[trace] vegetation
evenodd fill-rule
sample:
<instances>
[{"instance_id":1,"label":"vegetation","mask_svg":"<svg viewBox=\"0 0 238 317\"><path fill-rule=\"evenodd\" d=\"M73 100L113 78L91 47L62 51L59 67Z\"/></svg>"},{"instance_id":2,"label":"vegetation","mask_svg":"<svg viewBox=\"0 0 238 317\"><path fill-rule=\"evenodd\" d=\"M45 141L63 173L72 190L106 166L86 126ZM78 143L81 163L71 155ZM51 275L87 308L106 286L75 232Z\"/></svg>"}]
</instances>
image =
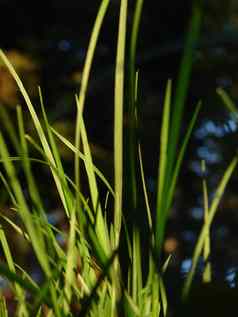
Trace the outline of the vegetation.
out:
<instances>
[{"instance_id":1,"label":"vegetation","mask_svg":"<svg viewBox=\"0 0 238 317\"><path fill-rule=\"evenodd\" d=\"M89 76L102 23L109 4L109 0L102 0L91 36L84 67L79 95L75 96L77 115L75 126L75 142L71 142L51 126L45 110L42 93L39 88L39 98L41 106L41 114L37 113L21 80L4 52L0 50L0 56L17 85L24 99L24 107L29 113L36 132L35 138L26 133L22 106L16 107L17 127L9 123L8 131L17 155L11 156L9 148L0 131L0 155L2 167L0 178L11 200L12 208L21 222L13 222L9 216L2 215L3 220L12 226L17 236L23 238L31 248L41 272L39 280L35 281L28 271L16 263L3 227L0 227L0 239L5 261L0 263L0 274L8 279L16 302L15 315L20 317L35 316L140 316L166 316L168 309L166 290L162 276L169 264L170 258L164 259L162 252L165 230L182 162L201 104L197 105L182 142L180 140L181 123L192 65L194 47L199 35L202 11L200 5L195 1L174 98L172 81L168 80L164 99L160 138L160 152L158 160L157 198L155 210L151 210L143 168L143 152L136 132L140 115L138 96L140 75L136 68L136 50L140 19L144 0L136 1L129 48L126 46L127 26L127 0L121 0L115 68L114 137L114 181L112 186L94 164L84 121L84 108ZM205 221L194 251L193 264L184 284L182 298L187 299L199 258L204 257L206 264L203 277L205 282L211 281L211 270L209 265L210 243L210 227L218 208L221 197L237 164L236 156L228 167L218 186L212 202L208 204L207 182L203 181ZM49 222L45 201L40 192L38 182L34 174L38 166L43 166L50 171L66 219L67 227L66 232ZM59 140L74 154L74 177L68 177L58 147ZM81 180L82 170L86 170L89 196L84 195ZM2 293L0 304L0 314L4 317L9 316L5 298ZM100 195L99 180L107 190L107 198L104 203ZM146 220L146 225L130 221L130 213ZM228 98L223 91L219 90L220 94L229 108L236 111ZM130 118L127 132L123 127L123 118L125 110ZM142 255L143 245L149 246L147 256ZM32 147L38 155L34 157L30 154ZM24 182L19 176L19 170L23 170ZM141 191L143 195L143 209L141 205ZM124 131L128 137L124 143Z\"/></svg>"}]
</instances>

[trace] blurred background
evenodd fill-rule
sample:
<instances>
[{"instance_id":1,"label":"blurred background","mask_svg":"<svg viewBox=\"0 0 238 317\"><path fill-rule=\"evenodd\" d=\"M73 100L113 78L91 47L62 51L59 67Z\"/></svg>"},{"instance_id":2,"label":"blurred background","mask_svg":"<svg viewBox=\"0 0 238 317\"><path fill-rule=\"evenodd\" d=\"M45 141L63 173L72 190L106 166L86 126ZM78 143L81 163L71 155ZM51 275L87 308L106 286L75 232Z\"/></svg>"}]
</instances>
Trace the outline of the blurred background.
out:
<instances>
[{"instance_id":1,"label":"blurred background","mask_svg":"<svg viewBox=\"0 0 238 317\"><path fill-rule=\"evenodd\" d=\"M202 181L201 160L205 160L207 168L206 177L210 194L212 195L221 176L231 159L236 154L238 142L237 123L231 115L226 111L216 93L216 87L223 87L237 104L238 91L238 2L234 0L206 0L204 4L204 10L201 35L194 57L194 65L186 105L184 124L185 129L197 102L201 99L203 106L190 143L182 169L175 200L168 226L164 248L165 253L173 253L168 279L172 278L173 274L183 277L190 268L192 251L203 221ZM73 140L76 108L74 95L79 92L83 65L91 30L100 4L100 0L72 1L23 2L7 0L0 0L0 44L19 73L37 109L39 105L37 85L41 86L46 109L51 123L69 138ZM140 125L140 131L146 178L152 201L154 196L157 173L161 110L166 82L170 78L175 84L184 45L184 41L191 12L192 0L168 1L145 1L139 35L137 65L140 72L140 91L142 118ZM98 44L91 74L84 115L95 160L108 177L111 177L113 140L113 82L119 10L120 0L112 0L108 10ZM212 227L212 255L211 259L214 279L227 284L231 287L235 287L238 264L238 217L237 172L234 173ZM0 107L8 112L14 121L15 105L22 102L15 84L0 61ZM56 200L46 200L46 204L51 212L52 221L62 221ZM72 155L62 147L61 151L70 174L72 168ZM3 188L0 193L1 209L7 211L7 199ZM128 27L130 31L133 14L133 1L129 1ZM1 128L6 130L3 114L1 116ZM46 186L42 182L42 193Z\"/></svg>"}]
</instances>

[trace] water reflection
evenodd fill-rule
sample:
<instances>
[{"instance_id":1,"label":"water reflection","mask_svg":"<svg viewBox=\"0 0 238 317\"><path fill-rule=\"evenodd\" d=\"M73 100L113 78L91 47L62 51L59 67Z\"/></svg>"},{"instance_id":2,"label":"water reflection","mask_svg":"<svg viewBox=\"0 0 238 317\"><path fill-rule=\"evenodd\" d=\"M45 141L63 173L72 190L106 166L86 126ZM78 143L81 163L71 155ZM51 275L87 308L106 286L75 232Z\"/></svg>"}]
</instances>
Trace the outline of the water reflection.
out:
<instances>
[{"instance_id":1,"label":"water reflection","mask_svg":"<svg viewBox=\"0 0 238 317\"><path fill-rule=\"evenodd\" d=\"M225 279L228 283L228 285L232 288L236 287L236 283L237 271L237 267L232 267L228 269L227 270L225 274Z\"/></svg>"},{"instance_id":2,"label":"water reflection","mask_svg":"<svg viewBox=\"0 0 238 317\"><path fill-rule=\"evenodd\" d=\"M197 149L197 154L199 158L199 159L204 160L208 164L213 164L218 163L222 161L222 157L221 152L218 145L213 140L209 139L207 140L206 140L205 144Z\"/></svg>"},{"instance_id":3,"label":"water reflection","mask_svg":"<svg viewBox=\"0 0 238 317\"><path fill-rule=\"evenodd\" d=\"M180 271L182 276L187 275L187 274L190 270L192 265L192 260L191 258L187 258L182 261Z\"/></svg>"},{"instance_id":4,"label":"water reflection","mask_svg":"<svg viewBox=\"0 0 238 317\"><path fill-rule=\"evenodd\" d=\"M193 207L191 210L191 214L194 219L197 220L202 220L204 216L204 209L200 207Z\"/></svg>"},{"instance_id":5,"label":"water reflection","mask_svg":"<svg viewBox=\"0 0 238 317\"><path fill-rule=\"evenodd\" d=\"M196 241L197 237L194 231L190 230L184 230L182 233L182 239L186 242L194 244Z\"/></svg>"},{"instance_id":6,"label":"water reflection","mask_svg":"<svg viewBox=\"0 0 238 317\"><path fill-rule=\"evenodd\" d=\"M64 51L66 52L70 50L72 46L70 42L71 41L66 40L62 40L58 42L58 46L59 50Z\"/></svg>"},{"instance_id":7,"label":"water reflection","mask_svg":"<svg viewBox=\"0 0 238 317\"><path fill-rule=\"evenodd\" d=\"M209 136L213 136L216 137L221 138L228 134L233 133L237 131L237 123L234 117L232 115L228 117L226 121L222 123L218 123L212 120L208 120L206 119L202 122L200 126L194 133L195 137L198 139L203 139Z\"/></svg>"}]
</instances>

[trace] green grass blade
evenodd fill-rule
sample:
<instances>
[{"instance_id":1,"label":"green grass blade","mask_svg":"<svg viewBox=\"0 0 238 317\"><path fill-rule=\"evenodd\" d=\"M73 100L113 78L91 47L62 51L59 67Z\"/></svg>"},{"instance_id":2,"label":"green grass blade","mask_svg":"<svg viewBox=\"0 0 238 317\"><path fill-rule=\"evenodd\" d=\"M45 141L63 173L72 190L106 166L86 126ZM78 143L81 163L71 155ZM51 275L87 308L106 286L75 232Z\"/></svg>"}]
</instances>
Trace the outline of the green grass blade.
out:
<instances>
[{"instance_id":1,"label":"green grass blade","mask_svg":"<svg viewBox=\"0 0 238 317\"><path fill-rule=\"evenodd\" d=\"M145 199L146 208L148 221L150 231L152 232L152 216L151 209L149 203L148 193L146 187L144 172L143 165L143 163L141 149L140 143L138 147L138 152L140 168L140 172L142 181L143 191Z\"/></svg>"},{"instance_id":2,"label":"green grass blade","mask_svg":"<svg viewBox=\"0 0 238 317\"><path fill-rule=\"evenodd\" d=\"M227 108L234 116L236 119L237 121L238 119L238 110L236 105L232 100L228 94L226 93L224 89L220 88L219 87L216 91L217 93L221 98L224 104Z\"/></svg>"},{"instance_id":3,"label":"green grass blade","mask_svg":"<svg viewBox=\"0 0 238 317\"><path fill-rule=\"evenodd\" d=\"M161 277L160 277L159 281L160 287L161 304L163 310L163 314L161 315L166 316L167 316L167 312L168 304L166 290L164 283Z\"/></svg>"},{"instance_id":4,"label":"green grass blade","mask_svg":"<svg viewBox=\"0 0 238 317\"><path fill-rule=\"evenodd\" d=\"M218 186L213 199L211 205L209 209L207 222L203 225L202 229L195 247L193 254L192 262L192 266L186 278L183 289L182 294L182 298L185 299L189 293L192 281L194 276L198 261L203 249L206 236L208 230L212 222L217 211L218 206L226 188L227 184L231 177L236 167L238 162L238 158L236 156L231 162L225 172Z\"/></svg>"},{"instance_id":5,"label":"green grass blade","mask_svg":"<svg viewBox=\"0 0 238 317\"><path fill-rule=\"evenodd\" d=\"M99 8L95 22L92 31L87 52L83 70L82 74L82 78L79 96L79 102L78 100L79 105L77 109L76 125L75 134L75 146L78 152L80 149L80 127L81 115L83 112L85 100L88 84L89 76L96 47L98 39L104 18L110 1L108 0L102 0L101 4ZM79 158L77 154L75 154L74 164L75 174L75 183L78 188L80 188L80 171L79 167L80 163ZM79 199L76 195L76 207L78 210L79 204Z\"/></svg>"},{"instance_id":6,"label":"green grass blade","mask_svg":"<svg viewBox=\"0 0 238 317\"><path fill-rule=\"evenodd\" d=\"M201 105L201 103L199 103L195 110L195 111L189 125L182 144L175 166L172 177L172 179L170 182L170 187L164 189L164 194L165 200L161 202L163 202L162 208L163 212L159 220L158 218L159 224L158 222L159 229L157 229L157 239L158 243L157 250L158 255L159 255L162 247L164 236L167 221L169 214L170 207L172 203L179 173L189 140L199 112ZM166 177L168 177L168 171L166 171ZM168 159L167 157L167 165L168 163L169 157Z\"/></svg>"},{"instance_id":7,"label":"green grass blade","mask_svg":"<svg viewBox=\"0 0 238 317\"><path fill-rule=\"evenodd\" d=\"M17 204L16 200L12 191L8 183L8 182L0 170L0 178L10 198L14 206L18 205ZM1 162L2 162L1 158L0 161Z\"/></svg>"},{"instance_id":8,"label":"green grass blade","mask_svg":"<svg viewBox=\"0 0 238 317\"><path fill-rule=\"evenodd\" d=\"M164 203L165 198L166 200L165 183L166 172L168 145L168 140L170 121L170 114L171 92L171 81L168 81L166 89L162 119L161 131L160 142L160 158L159 162L158 181L157 197L156 208L156 215L155 238L155 242L156 252L159 256L160 249L162 244L161 233L161 229L164 225L166 215L165 214L166 210L164 208L165 204Z\"/></svg>"},{"instance_id":9,"label":"green grass blade","mask_svg":"<svg viewBox=\"0 0 238 317\"><path fill-rule=\"evenodd\" d=\"M38 217L39 227L44 227L46 231L45 237L47 240L48 249L48 253L53 257L56 250L60 255L60 247L48 223L47 217L44 211L43 203L40 196L34 177L32 173L31 162L28 151L28 147L25 135L24 124L23 116L21 107L17 107L17 114L19 130L21 149L21 155L23 167L26 177L29 194L36 209Z\"/></svg>"},{"instance_id":10,"label":"green grass blade","mask_svg":"<svg viewBox=\"0 0 238 317\"><path fill-rule=\"evenodd\" d=\"M53 128L51 126L51 128L53 132L59 139L63 143L80 158L85 162L86 159L84 154L80 151L68 140ZM106 186L110 192L113 196L114 198L115 194L114 191L111 186L110 184L104 176L102 172L97 168L94 165L94 170L97 175L102 181Z\"/></svg>"},{"instance_id":11,"label":"green grass blade","mask_svg":"<svg viewBox=\"0 0 238 317\"><path fill-rule=\"evenodd\" d=\"M168 191L167 202L167 210L170 208L174 195L176 185L181 167L188 143L190 139L192 132L198 116L202 104L199 102L195 110L191 120L188 127L182 144L177 159L173 173L171 182L170 187Z\"/></svg>"},{"instance_id":12,"label":"green grass blade","mask_svg":"<svg viewBox=\"0 0 238 317\"><path fill-rule=\"evenodd\" d=\"M6 260L8 267L11 272L16 273L15 266L11 252L3 229L0 225L0 240L2 247ZM19 309L21 310L21 314L19 314L19 317L23 316L24 317L28 316L27 312L25 299L25 295L23 290L18 284L14 283L15 292L20 305Z\"/></svg>"},{"instance_id":13,"label":"green grass blade","mask_svg":"<svg viewBox=\"0 0 238 317\"><path fill-rule=\"evenodd\" d=\"M20 152L20 150L18 138L17 134L11 119L7 111L4 106L0 106L0 117L2 124L2 125L6 130L7 134L15 148L17 153L19 154Z\"/></svg>"},{"instance_id":14,"label":"green grass blade","mask_svg":"<svg viewBox=\"0 0 238 317\"><path fill-rule=\"evenodd\" d=\"M32 118L33 121L44 150L48 159L52 166L55 166L55 161L48 143L44 132L38 117L32 104L28 94L24 87L22 82L13 67L4 53L0 48L0 57L3 61L16 82L23 97L25 101ZM57 174L52 169L52 174L62 202L66 211L67 211L68 215L69 213L67 206L65 199L64 193L62 189L62 184L57 176Z\"/></svg>"},{"instance_id":15,"label":"green grass blade","mask_svg":"<svg viewBox=\"0 0 238 317\"><path fill-rule=\"evenodd\" d=\"M17 106L17 115L19 131L20 140L20 144L21 148L20 149L20 153L22 161L24 171L26 176L28 188L29 190L29 194L31 197L33 202L38 209L41 213L42 216L44 216L43 207L38 189L33 176L31 169L31 165L29 157L27 142L26 141L25 136L24 121L21 107Z\"/></svg>"},{"instance_id":16,"label":"green grass blade","mask_svg":"<svg viewBox=\"0 0 238 317\"><path fill-rule=\"evenodd\" d=\"M205 267L203 274L203 282L211 282L212 277L211 268L211 264L209 260L210 252L210 229L208 223L207 225L209 212L208 197L208 192L207 185L205 177L204 177L202 181L203 192L204 210L204 224L207 228L206 237L204 242L203 259L204 257ZM201 161L201 170L203 174L204 176L206 172L206 168L205 161Z\"/></svg>"},{"instance_id":17,"label":"green grass blade","mask_svg":"<svg viewBox=\"0 0 238 317\"><path fill-rule=\"evenodd\" d=\"M181 61L178 79L177 80L177 85L174 100L173 111L171 123L171 127L172 127L170 135L170 143L168 156L169 162L169 167L168 174L169 180L172 173L174 163L176 159L176 150L178 142L180 131L181 123L185 101L187 93L193 63L194 59L194 52L197 41L199 36L201 24L202 16L202 11L201 6L198 1L194 1L193 9L184 49L184 53Z\"/></svg>"},{"instance_id":18,"label":"green grass blade","mask_svg":"<svg viewBox=\"0 0 238 317\"><path fill-rule=\"evenodd\" d=\"M157 205L157 212L162 212L161 210L163 198L165 193L164 192L164 188L166 173L167 156L168 148L168 140L170 125L170 115L171 93L171 81L169 80L167 84L166 91L165 99L164 103L162 119L161 131L160 142L160 158L159 162L158 183Z\"/></svg>"},{"instance_id":19,"label":"green grass blade","mask_svg":"<svg viewBox=\"0 0 238 317\"><path fill-rule=\"evenodd\" d=\"M124 75L125 53L126 32L127 10L127 0L121 0L119 23L116 60L115 73L114 103L114 188L115 192L114 211L114 220L115 248L117 248L119 241L121 227L122 217L122 207L123 165L123 114L124 92Z\"/></svg>"},{"instance_id":20,"label":"green grass blade","mask_svg":"<svg viewBox=\"0 0 238 317\"><path fill-rule=\"evenodd\" d=\"M137 153L136 146L137 148L136 131L137 128L136 123L135 112L137 103L138 75L135 68L136 62L136 57L137 43L139 28L141 17L143 4L144 0L137 0L135 6L133 19L132 26L129 49L128 68L128 80L129 85L128 92L128 111L129 123L125 133L128 133L128 139L125 143L125 152L128 158L125 160L126 180L127 185L126 188L126 193L129 206L128 205L129 210L131 208L135 209L137 205L137 201L138 191L136 170L137 166Z\"/></svg>"},{"instance_id":21,"label":"green grass blade","mask_svg":"<svg viewBox=\"0 0 238 317\"><path fill-rule=\"evenodd\" d=\"M8 317L8 312L6 304L6 300L4 296L2 296L1 292L0 294L0 316L3 317Z\"/></svg>"},{"instance_id":22,"label":"green grass blade","mask_svg":"<svg viewBox=\"0 0 238 317\"><path fill-rule=\"evenodd\" d=\"M99 200L99 194L96 180L94 167L91 153L89 145L85 126L81 116L81 132L82 144L85 156L85 160L84 160L90 191L93 207L96 217L95 225L95 229L99 240L105 253L109 256L111 251L109 240L109 234L104 222L102 211L101 204ZM77 106L79 107L78 101Z\"/></svg>"},{"instance_id":23,"label":"green grass blade","mask_svg":"<svg viewBox=\"0 0 238 317\"><path fill-rule=\"evenodd\" d=\"M65 200L68 207L66 211L67 216L69 217L69 210L72 210L74 202L71 201L70 197L72 197L72 195L70 192L65 175L59 152L54 138L54 134L52 133L51 129L45 110L42 93L41 94L41 90L39 87L39 92L41 108L48 136L49 140L49 144L50 144L55 162L56 165L58 170L58 174L60 175L60 180L62 183L62 185L64 193Z\"/></svg>"},{"instance_id":24,"label":"green grass blade","mask_svg":"<svg viewBox=\"0 0 238 317\"><path fill-rule=\"evenodd\" d=\"M17 233L23 236L24 236L24 238L28 241L30 241L30 239L28 235L21 227L16 224L9 218L1 214L0 213L0 217L4 219Z\"/></svg>"},{"instance_id":25,"label":"green grass blade","mask_svg":"<svg viewBox=\"0 0 238 317\"><path fill-rule=\"evenodd\" d=\"M140 238L140 234L138 228L134 227L133 230L133 249L132 268L132 297L134 302L138 304L139 304L139 295L142 288L142 273L141 260L142 260L140 247L141 248Z\"/></svg>"},{"instance_id":26,"label":"green grass blade","mask_svg":"<svg viewBox=\"0 0 238 317\"><path fill-rule=\"evenodd\" d=\"M40 230L38 230L33 222L32 217L29 210L27 205L22 191L21 186L17 178L14 167L12 163L9 159L9 154L1 133L0 134L0 154L2 157L4 166L10 180L11 185L17 201L20 215L25 225L29 235L31 238L32 244L42 268L47 276L50 276L50 271L47 254L45 248L42 235L41 236Z\"/></svg>"},{"instance_id":27,"label":"green grass blade","mask_svg":"<svg viewBox=\"0 0 238 317\"><path fill-rule=\"evenodd\" d=\"M139 317L141 316L139 307L138 306L130 295L125 291L124 297L125 295L125 301L124 305L125 305L126 316L129 317Z\"/></svg>"},{"instance_id":28,"label":"green grass blade","mask_svg":"<svg viewBox=\"0 0 238 317\"><path fill-rule=\"evenodd\" d=\"M21 288L25 290L29 291L29 293L37 298L41 301L41 304L44 303L49 307L53 306L52 302L52 298L49 296L49 292L48 291L50 287L49 286L51 282L47 280L40 288L33 283L27 278L22 277L15 273L10 270L4 264L0 263L0 275L5 277L6 278L11 282L16 284ZM62 315L60 315L58 313L57 317Z\"/></svg>"},{"instance_id":29,"label":"green grass blade","mask_svg":"<svg viewBox=\"0 0 238 317\"><path fill-rule=\"evenodd\" d=\"M70 306L72 295L72 286L75 282L75 277L76 279L75 273L77 266L77 258L78 256L76 252L76 224L77 226L76 210L72 211L71 210L70 224L69 235L68 239L67 252L67 260L65 272L65 280L64 289L65 297L63 302L64 312L65 315L69 314L70 310Z\"/></svg>"}]
</instances>

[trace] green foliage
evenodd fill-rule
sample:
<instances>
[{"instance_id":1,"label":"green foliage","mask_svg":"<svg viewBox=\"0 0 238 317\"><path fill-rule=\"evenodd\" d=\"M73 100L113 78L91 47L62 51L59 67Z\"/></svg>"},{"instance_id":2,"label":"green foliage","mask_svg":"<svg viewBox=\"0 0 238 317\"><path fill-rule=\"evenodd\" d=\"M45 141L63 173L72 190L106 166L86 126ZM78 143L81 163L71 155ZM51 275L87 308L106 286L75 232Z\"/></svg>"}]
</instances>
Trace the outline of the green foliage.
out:
<instances>
[{"instance_id":1,"label":"green foliage","mask_svg":"<svg viewBox=\"0 0 238 317\"><path fill-rule=\"evenodd\" d=\"M5 258L5 264L0 264L0 274L9 280L17 303L16 316L24 317L37 316L59 317L80 316L166 316L168 307L166 289L163 279L163 274L169 264L169 258L162 264L161 252L166 225L184 155L201 105L199 103L195 110L177 154L176 150L179 144L180 128L191 69L193 48L198 36L201 19L200 7L195 5L181 66L180 74L174 101L172 103L172 80L168 81L165 93L160 138L160 147L156 210L156 218L154 222L148 197L143 167L142 150L136 135L138 104L138 88L139 76L135 66L137 39L143 4L142 0L136 1L129 51L129 74L125 73L127 24L127 0L122 0L120 8L115 72L114 109L114 185L110 184L101 171L95 167L85 126L83 113L88 82L99 33L109 4L109 0L102 0L92 32L84 67L79 95L75 101L77 109L74 144L54 129L48 119L40 89L39 94L42 115L37 114L29 96L14 68L1 49L0 56L14 79L25 101L24 110L29 112L37 134L35 138L25 132L23 110L19 105L16 109L17 119L17 129L13 124L5 111L1 110L1 119L5 120L5 127L16 153L15 157L10 155L9 147L0 131L0 159L3 169L0 176L3 185L8 193L11 206L20 220L20 225L11 220L8 216L1 215L19 236L25 239L34 255L41 270L42 280L34 282L27 271L16 264L3 228L0 226L0 240ZM199 257L203 251L205 259L209 256L210 250L209 237L210 227L217 210L220 199L237 164L236 157L228 167L217 189L216 194L209 207L207 201L207 187L203 182L205 221L194 252L192 269L188 275L184 287L183 296L187 297ZM67 231L63 232L60 228L49 223L44 199L34 172L35 166L47 169L50 174L64 214ZM148 258L142 254L142 228L136 224L131 227L126 221L128 212L134 212L139 216L138 191L139 177L142 184L147 221L145 225L148 229ZM57 144L60 140L74 155L74 178L68 176ZM123 148L123 119L125 103L130 119L127 148ZM103 206L98 185L99 178L104 185L113 201L113 206ZM81 186L81 168L86 171L89 193L89 197L84 196ZM0 296L0 315L6 317L8 313L4 296ZM126 240L127 265L123 264L125 253L121 252L121 240ZM127 78L129 83L128 101L126 100L124 88ZM25 184L23 184L18 172L19 164L25 178ZM57 238L57 234L66 239L63 246ZM123 173L123 162L127 162L128 173ZM205 271L204 280L210 279L209 272ZM29 194L28 200L24 194L26 189Z\"/></svg>"}]
</instances>

